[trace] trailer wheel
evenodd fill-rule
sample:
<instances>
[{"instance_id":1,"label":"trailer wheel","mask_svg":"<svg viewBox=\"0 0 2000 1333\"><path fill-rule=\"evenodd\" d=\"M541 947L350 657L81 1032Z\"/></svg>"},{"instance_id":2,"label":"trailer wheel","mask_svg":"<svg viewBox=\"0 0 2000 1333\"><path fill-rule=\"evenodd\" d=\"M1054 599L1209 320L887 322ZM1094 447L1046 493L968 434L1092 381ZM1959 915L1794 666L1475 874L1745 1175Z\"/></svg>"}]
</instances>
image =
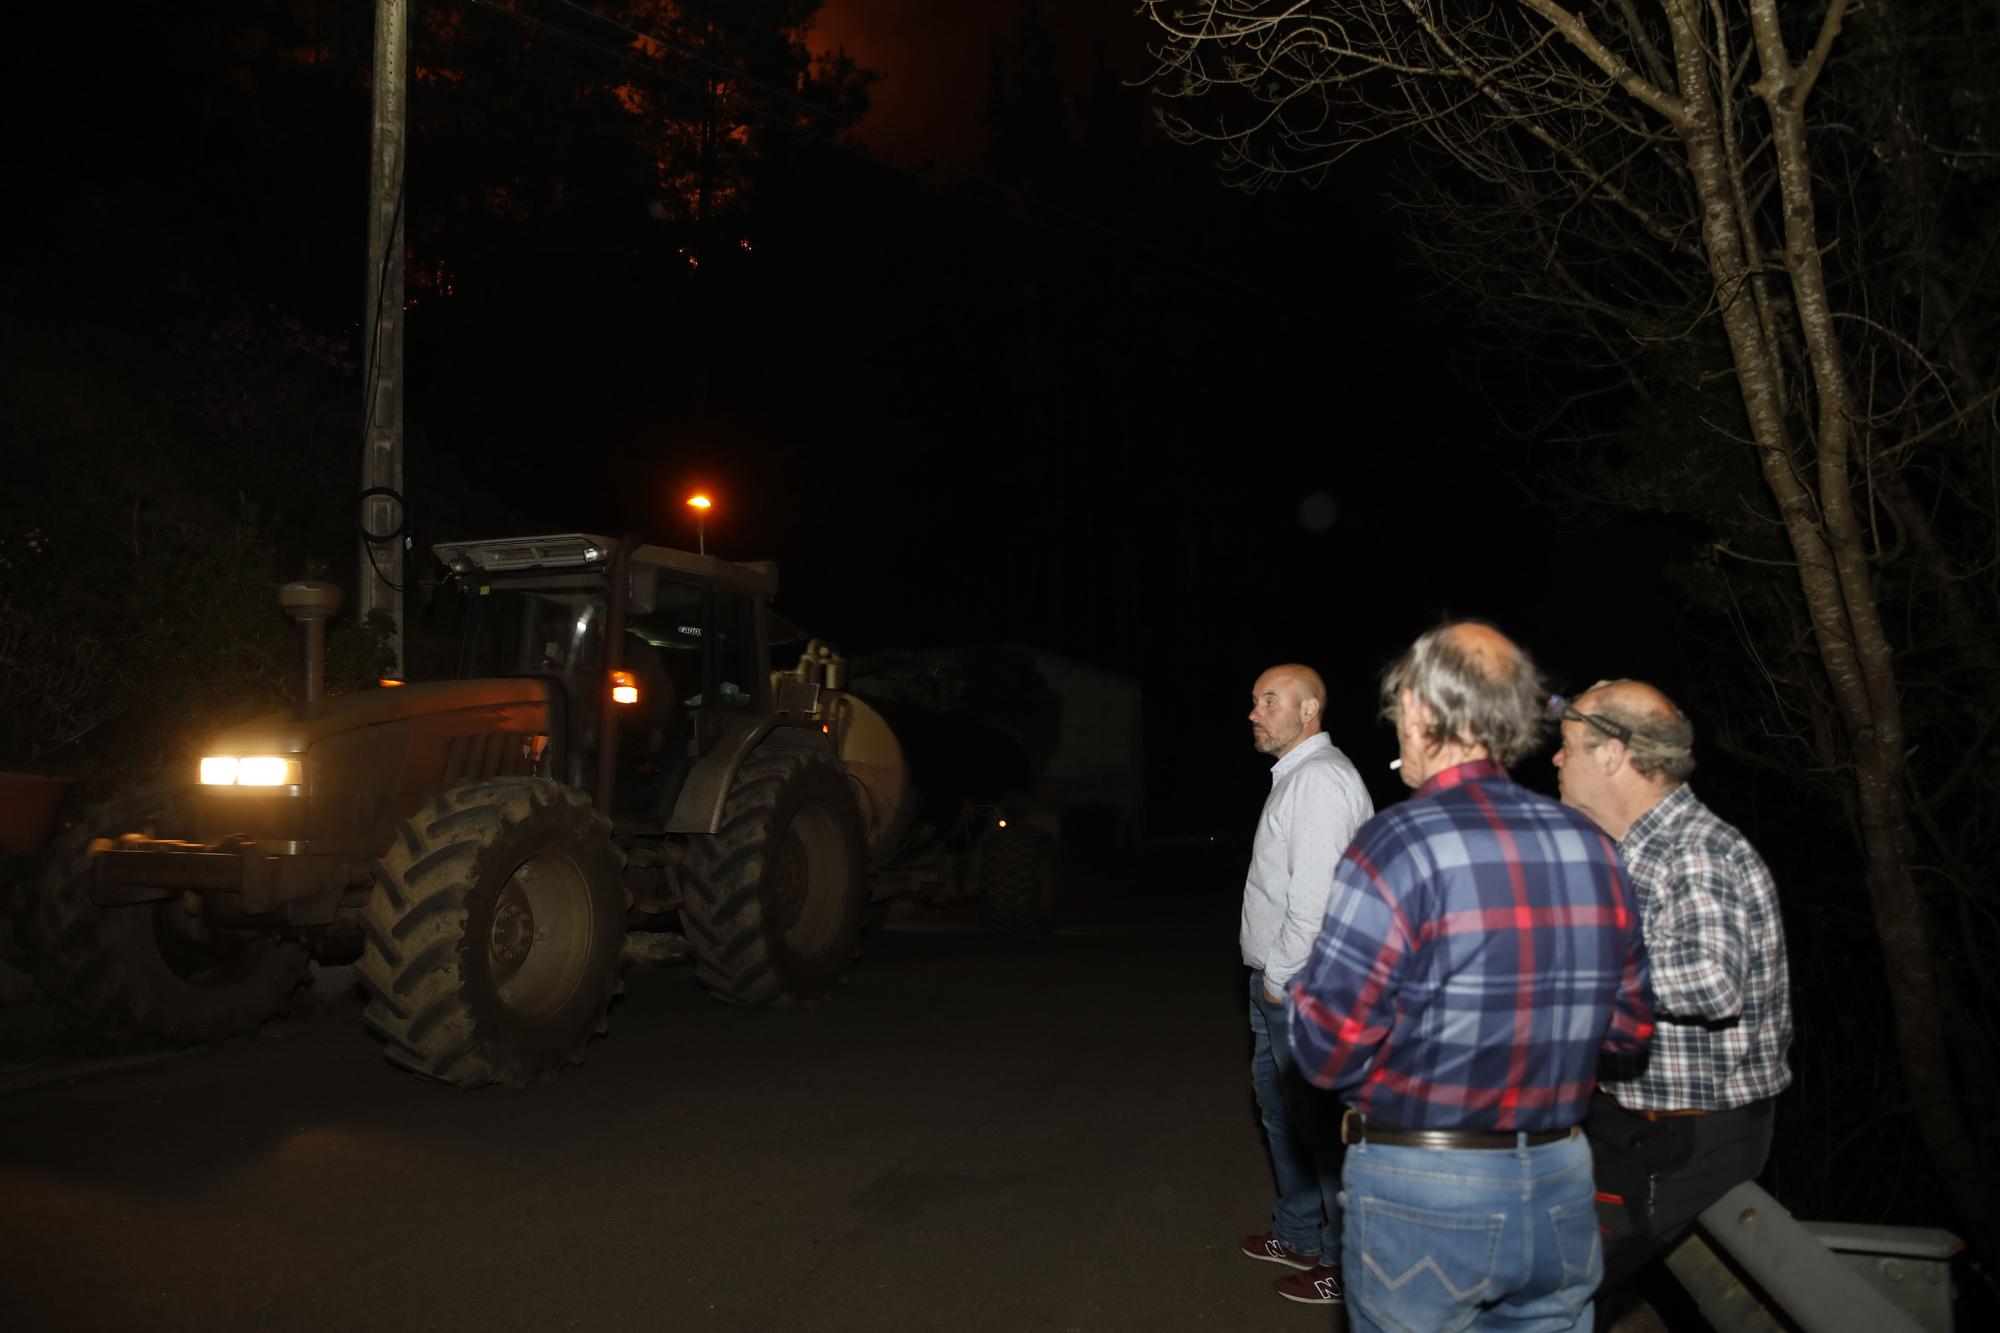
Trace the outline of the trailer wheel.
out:
<instances>
[{"instance_id":1,"label":"trailer wheel","mask_svg":"<svg viewBox=\"0 0 2000 1333\"><path fill-rule=\"evenodd\" d=\"M780 739L769 743L746 760L728 797L716 835L692 839L685 862L684 922L697 954L697 978L719 997L737 1003L787 1006L813 1003L831 990L851 964L866 908L865 847L860 813L844 772L826 752Z\"/></svg>"},{"instance_id":2,"label":"trailer wheel","mask_svg":"<svg viewBox=\"0 0 2000 1333\"><path fill-rule=\"evenodd\" d=\"M981 923L990 934L1021 939L1046 939L1052 932L1056 921L1060 882L1055 839L1045 830L1017 827L991 828L979 845L977 881Z\"/></svg>"},{"instance_id":3,"label":"trailer wheel","mask_svg":"<svg viewBox=\"0 0 2000 1333\"><path fill-rule=\"evenodd\" d=\"M144 792L96 806L48 848L20 923L20 941L33 957L35 979L74 1024L97 1036L133 1046L181 1046L215 1041L253 1031L276 1012L308 973L308 959L302 947L259 932L217 929L185 909L180 899L106 907L92 901L92 857L115 836L155 825L169 805L166 795Z\"/></svg>"},{"instance_id":4,"label":"trailer wheel","mask_svg":"<svg viewBox=\"0 0 2000 1333\"><path fill-rule=\"evenodd\" d=\"M608 1004L618 991L625 909L621 864L608 824L579 792L541 779L505 778L468 784L431 797L426 810L398 824L392 847L375 865L376 886L360 916L365 943L357 974L370 995L365 1021L384 1040L389 1061L428 1079L469 1087L496 1083L515 1088L554 1076L564 1065L582 1062L589 1038L608 1029Z\"/></svg>"}]
</instances>

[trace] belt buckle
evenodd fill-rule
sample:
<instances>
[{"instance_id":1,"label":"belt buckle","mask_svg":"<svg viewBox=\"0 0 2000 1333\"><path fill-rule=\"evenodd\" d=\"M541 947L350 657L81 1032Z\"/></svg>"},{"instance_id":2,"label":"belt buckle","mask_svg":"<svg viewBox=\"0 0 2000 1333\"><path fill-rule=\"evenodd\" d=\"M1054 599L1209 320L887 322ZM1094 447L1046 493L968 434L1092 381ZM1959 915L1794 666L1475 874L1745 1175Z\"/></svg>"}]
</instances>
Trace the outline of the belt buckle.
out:
<instances>
[{"instance_id":1,"label":"belt buckle","mask_svg":"<svg viewBox=\"0 0 2000 1333\"><path fill-rule=\"evenodd\" d=\"M1354 1107L1349 1107L1344 1112L1341 1123L1340 1140L1343 1145L1359 1144L1365 1141L1365 1119Z\"/></svg>"}]
</instances>

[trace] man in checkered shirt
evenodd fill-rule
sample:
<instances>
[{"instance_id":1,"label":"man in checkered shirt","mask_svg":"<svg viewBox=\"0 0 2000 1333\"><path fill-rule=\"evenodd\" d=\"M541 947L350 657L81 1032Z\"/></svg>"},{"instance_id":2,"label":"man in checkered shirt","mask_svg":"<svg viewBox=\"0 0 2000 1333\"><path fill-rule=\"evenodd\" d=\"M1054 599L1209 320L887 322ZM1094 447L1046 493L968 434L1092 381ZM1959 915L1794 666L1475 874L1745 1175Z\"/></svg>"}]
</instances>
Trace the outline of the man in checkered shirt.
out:
<instances>
[{"instance_id":1,"label":"man in checkered shirt","mask_svg":"<svg viewBox=\"0 0 2000 1333\"><path fill-rule=\"evenodd\" d=\"M1737 830L1715 816L1685 783L1694 768L1692 726L1664 693L1639 681L1602 682L1572 702L1551 701L1561 719L1562 747L1555 756L1563 802L1587 815L1616 840L1636 891L1652 972L1658 1026L1644 1062L1607 1062L1586 1126L1593 1148L1601 1223L1606 1236L1605 1293L1673 1244L1711 1203L1763 1170L1772 1140L1774 1099L1791 1078L1786 1060L1792 1029L1784 935L1773 880L1757 853Z\"/></svg>"}]
</instances>

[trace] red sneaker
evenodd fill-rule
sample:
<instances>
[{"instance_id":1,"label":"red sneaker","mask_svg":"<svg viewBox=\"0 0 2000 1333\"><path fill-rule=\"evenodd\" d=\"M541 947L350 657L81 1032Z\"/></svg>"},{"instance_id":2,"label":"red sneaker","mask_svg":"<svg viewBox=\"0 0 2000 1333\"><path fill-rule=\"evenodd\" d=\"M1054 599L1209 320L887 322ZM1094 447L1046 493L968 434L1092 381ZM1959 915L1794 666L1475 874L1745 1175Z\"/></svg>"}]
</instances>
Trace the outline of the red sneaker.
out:
<instances>
[{"instance_id":1,"label":"red sneaker","mask_svg":"<svg viewBox=\"0 0 2000 1333\"><path fill-rule=\"evenodd\" d=\"M1241 1252L1250 1258L1283 1264L1296 1269L1307 1270L1313 1269L1318 1263L1319 1256L1315 1253L1303 1253L1296 1251L1276 1240L1273 1235L1266 1233L1245 1237L1241 1243Z\"/></svg>"},{"instance_id":2,"label":"red sneaker","mask_svg":"<svg viewBox=\"0 0 2000 1333\"><path fill-rule=\"evenodd\" d=\"M1301 1303L1325 1305L1342 1304L1344 1300L1340 1266L1315 1265L1309 1269L1277 1279L1275 1286L1278 1293L1287 1299Z\"/></svg>"}]
</instances>

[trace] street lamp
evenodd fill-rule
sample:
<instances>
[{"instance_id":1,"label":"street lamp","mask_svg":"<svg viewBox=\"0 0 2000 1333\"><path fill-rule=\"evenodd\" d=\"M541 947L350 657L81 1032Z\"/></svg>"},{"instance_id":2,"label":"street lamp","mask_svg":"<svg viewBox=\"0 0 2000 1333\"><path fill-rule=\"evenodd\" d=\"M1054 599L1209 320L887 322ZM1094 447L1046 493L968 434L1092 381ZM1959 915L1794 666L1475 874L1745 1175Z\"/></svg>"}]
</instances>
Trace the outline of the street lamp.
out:
<instances>
[{"instance_id":1,"label":"street lamp","mask_svg":"<svg viewBox=\"0 0 2000 1333\"><path fill-rule=\"evenodd\" d=\"M705 514L713 507L710 498L704 494L697 493L689 498L685 503L696 512L698 553L705 556Z\"/></svg>"}]
</instances>

